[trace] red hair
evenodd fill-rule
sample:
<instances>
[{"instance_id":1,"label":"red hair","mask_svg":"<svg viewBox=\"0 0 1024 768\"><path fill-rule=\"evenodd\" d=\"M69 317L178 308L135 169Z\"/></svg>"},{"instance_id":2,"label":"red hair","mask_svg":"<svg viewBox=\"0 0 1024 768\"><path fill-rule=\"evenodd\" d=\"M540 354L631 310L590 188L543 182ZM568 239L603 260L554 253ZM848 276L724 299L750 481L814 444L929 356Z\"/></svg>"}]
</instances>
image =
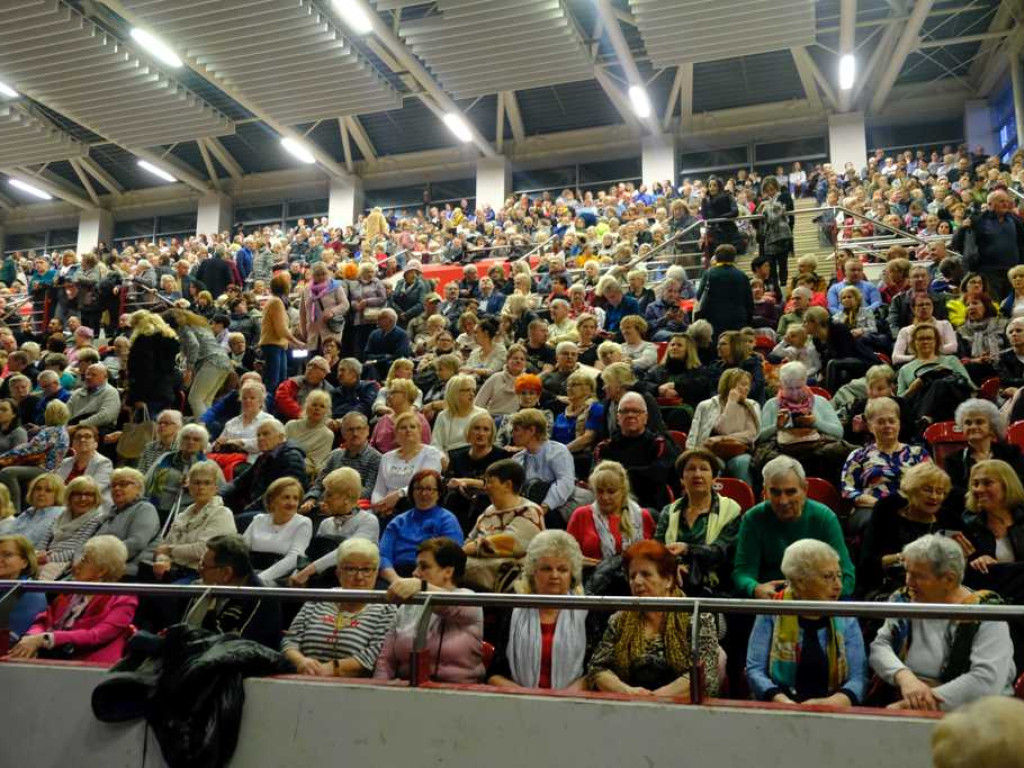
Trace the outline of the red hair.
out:
<instances>
[{"instance_id":1,"label":"red hair","mask_svg":"<svg viewBox=\"0 0 1024 768\"><path fill-rule=\"evenodd\" d=\"M623 563L627 572L632 562L636 560L645 560L651 562L656 568L661 577L675 580L677 573L677 562L675 557L662 543L652 540L643 540L632 544L623 555Z\"/></svg>"}]
</instances>

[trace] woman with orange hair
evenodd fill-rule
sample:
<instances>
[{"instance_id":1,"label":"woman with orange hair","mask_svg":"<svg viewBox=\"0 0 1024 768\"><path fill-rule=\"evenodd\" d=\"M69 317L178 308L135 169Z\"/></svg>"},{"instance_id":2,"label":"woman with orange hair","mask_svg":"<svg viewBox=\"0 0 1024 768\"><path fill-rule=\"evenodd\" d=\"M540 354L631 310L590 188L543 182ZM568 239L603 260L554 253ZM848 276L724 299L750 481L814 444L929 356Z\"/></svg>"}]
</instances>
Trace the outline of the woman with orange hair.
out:
<instances>
[{"instance_id":1,"label":"woman with orange hair","mask_svg":"<svg viewBox=\"0 0 1024 768\"><path fill-rule=\"evenodd\" d=\"M554 422L554 414L548 409L540 408L539 404L543 390L541 378L534 374L521 374L516 379L514 387L519 406L518 410L531 409L538 409L544 415L547 422L547 434L551 434ZM514 444L512 438L512 414L508 414L503 420L495 438L495 444L513 450Z\"/></svg>"}]
</instances>

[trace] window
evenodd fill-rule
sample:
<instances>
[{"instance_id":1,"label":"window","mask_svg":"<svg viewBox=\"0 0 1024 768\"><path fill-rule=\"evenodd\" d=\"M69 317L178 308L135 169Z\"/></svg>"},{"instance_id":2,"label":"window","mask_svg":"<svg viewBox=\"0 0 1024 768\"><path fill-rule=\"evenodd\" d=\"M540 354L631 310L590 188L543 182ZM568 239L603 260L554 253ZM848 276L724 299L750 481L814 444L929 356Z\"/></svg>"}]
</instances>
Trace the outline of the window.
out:
<instances>
[{"instance_id":1,"label":"window","mask_svg":"<svg viewBox=\"0 0 1024 768\"><path fill-rule=\"evenodd\" d=\"M724 171L733 172L740 167L745 168L750 168L749 145L738 147L682 153L679 159L679 173L681 177L710 174L715 172Z\"/></svg>"}]
</instances>

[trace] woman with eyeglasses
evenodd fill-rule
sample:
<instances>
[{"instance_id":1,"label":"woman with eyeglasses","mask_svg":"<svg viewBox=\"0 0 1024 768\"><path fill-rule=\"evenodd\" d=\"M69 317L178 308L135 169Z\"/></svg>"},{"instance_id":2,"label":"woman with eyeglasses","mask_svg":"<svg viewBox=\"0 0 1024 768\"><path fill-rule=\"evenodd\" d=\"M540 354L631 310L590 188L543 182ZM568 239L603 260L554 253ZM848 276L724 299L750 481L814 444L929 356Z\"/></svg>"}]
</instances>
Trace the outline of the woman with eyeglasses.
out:
<instances>
[{"instance_id":1,"label":"woman with eyeglasses","mask_svg":"<svg viewBox=\"0 0 1024 768\"><path fill-rule=\"evenodd\" d=\"M91 476L79 476L66 485L64 510L54 522L49 533L39 548L38 559L41 566L40 580L54 580L66 572L71 562L88 540L94 535L105 517L99 486Z\"/></svg>"},{"instance_id":2,"label":"woman with eyeglasses","mask_svg":"<svg viewBox=\"0 0 1024 768\"><path fill-rule=\"evenodd\" d=\"M282 652L300 674L315 676L366 677L372 673L397 609L394 605L331 601L305 603L286 632L281 645ZM341 544L336 554L338 582L343 590L369 590L375 587L380 557L376 543L363 538L351 538Z\"/></svg>"},{"instance_id":3,"label":"woman with eyeglasses","mask_svg":"<svg viewBox=\"0 0 1024 768\"><path fill-rule=\"evenodd\" d=\"M137 576L141 556L160 531L160 521L156 510L153 505L141 497L144 483L143 475L137 470L129 467L120 467L111 474L111 485L112 503L110 512L98 530L96 535L112 535L123 541L129 554L125 574L131 577Z\"/></svg>"},{"instance_id":4,"label":"woman with eyeglasses","mask_svg":"<svg viewBox=\"0 0 1024 768\"><path fill-rule=\"evenodd\" d=\"M462 545L464 538L461 526L454 514L440 505L447 489L440 473L433 469L424 469L414 473L408 485L408 496L413 502L413 507L390 521L385 529L380 541L380 574L389 584L411 574L416 567L418 546L425 540L439 536L448 538Z\"/></svg>"},{"instance_id":5,"label":"woman with eyeglasses","mask_svg":"<svg viewBox=\"0 0 1024 768\"><path fill-rule=\"evenodd\" d=\"M175 443L175 449L161 456L146 473L144 494L157 509L163 522L176 506L182 511L194 502L187 479L190 468L200 462L208 461L206 452L209 446L209 435L205 427L199 424L188 424L181 428ZM225 483L223 473L217 464L217 478L216 487L218 491Z\"/></svg>"},{"instance_id":6,"label":"woman with eyeglasses","mask_svg":"<svg viewBox=\"0 0 1024 768\"><path fill-rule=\"evenodd\" d=\"M466 430L471 420L477 415L488 415L486 410L474 404L477 388L474 377L464 374L460 374L451 378L446 387L444 411L439 413L435 422L431 440L432 445L448 453L455 449L467 446Z\"/></svg>"}]
</instances>

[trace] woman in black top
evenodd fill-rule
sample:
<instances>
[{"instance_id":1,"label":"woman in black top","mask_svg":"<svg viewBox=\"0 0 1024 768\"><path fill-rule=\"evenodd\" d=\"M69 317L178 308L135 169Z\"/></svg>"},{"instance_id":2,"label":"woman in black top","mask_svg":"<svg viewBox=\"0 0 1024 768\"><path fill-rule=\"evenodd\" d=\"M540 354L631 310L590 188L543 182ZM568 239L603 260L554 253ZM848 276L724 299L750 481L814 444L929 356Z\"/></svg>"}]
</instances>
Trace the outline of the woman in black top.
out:
<instances>
[{"instance_id":1,"label":"woman in black top","mask_svg":"<svg viewBox=\"0 0 1024 768\"><path fill-rule=\"evenodd\" d=\"M159 315L141 309L131 315L131 325L133 329L128 356L128 385L125 401L129 406L145 404L149 410L150 417L155 420L160 411L172 406L175 401L175 389L179 379L176 358L180 350L178 335Z\"/></svg>"},{"instance_id":2,"label":"woman in black top","mask_svg":"<svg viewBox=\"0 0 1024 768\"><path fill-rule=\"evenodd\" d=\"M735 219L739 214L735 199L724 187L718 177L712 176L707 181L705 197L701 200L700 217L706 221L710 219ZM705 246L705 253L709 257L719 245L727 244L735 246L739 238L737 226L733 221L713 222L708 225Z\"/></svg>"},{"instance_id":3,"label":"woman in black top","mask_svg":"<svg viewBox=\"0 0 1024 768\"><path fill-rule=\"evenodd\" d=\"M969 488L970 471L977 462L988 459L998 459L1010 465L1019 476L1024 476L1024 456L1016 445L1006 443L1001 439L1004 433L1002 420L995 404L983 399L970 399L960 404L956 409L955 420L958 429L963 432L968 446L946 457L945 467L955 491L951 496L951 508L958 513L963 513L964 496Z\"/></svg>"},{"instance_id":4,"label":"woman in black top","mask_svg":"<svg viewBox=\"0 0 1024 768\"><path fill-rule=\"evenodd\" d=\"M450 451L447 478L448 494L443 505L457 517L464 532L468 533L489 503L484 487L484 471L495 461L508 458L508 452L494 445L496 428L492 417L486 412L472 418L469 423L466 436L470 445Z\"/></svg>"},{"instance_id":5,"label":"woman in black top","mask_svg":"<svg viewBox=\"0 0 1024 768\"><path fill-rule=\"evenodd\" d=\"M661 406L663 417L670 428L688 432L696 405L711 396L711 380L706 369L701 364L694 342L685 333L671 336L662 362L648 370L644 381L652 390L652 394L657 398L679 397L682 401L679 405Z\"/></svg>"}]
</instances>

